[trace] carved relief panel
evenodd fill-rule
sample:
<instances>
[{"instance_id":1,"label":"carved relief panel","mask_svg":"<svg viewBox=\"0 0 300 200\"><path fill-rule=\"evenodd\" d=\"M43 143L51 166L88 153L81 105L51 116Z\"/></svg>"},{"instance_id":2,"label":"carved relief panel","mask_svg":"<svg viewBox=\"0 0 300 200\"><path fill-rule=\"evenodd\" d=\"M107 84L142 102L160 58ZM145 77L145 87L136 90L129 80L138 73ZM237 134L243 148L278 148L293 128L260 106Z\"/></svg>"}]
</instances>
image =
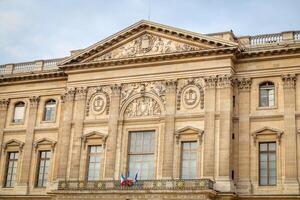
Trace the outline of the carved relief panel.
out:
<instances>
[{"instance_id":1,"label":"carved relief panel","mask_svg":"<svg viewBox=\"0 0 300 200\"><path fill-rule=\"evenodd\" d=\"M203 84L203 80L199 78L192 78L188 79L181 79L178 81L177 100L177 109L178 111L199 112L204 109L204 95Z\"/></svg>"},{"instance_id":2,"label":"carved relief panel","mask_svg":"<svg viewBox=\"0 0 300 200\"><path fill-rule=\"evenodd\" d=\"M95 119L106 117L109 113L109 111L110 99L108 94L110 91L109 87L107 86L100 86L98 87L90 87L88 90L87 98L86 111L86 118Z\"/></svg>"},{"instance_id":3,"label":"carved relief panel","mask_svg":"<svg viewBox=\"0 0 300 200\"><path fill-rule=\"evenodd\" d=\"M200 50L200 47L194 46L173 40L157 36L152 34L147 33L125 44L120 47L109 52L101 56L94 59L94 61L106 60L113 59L118 59L134 57L149 55L162 54L169 53L184 52L196 50Z\"/></svg>"},{"instance_id":4,"label":"carved relief panel","mask_svg":"<svg viewBox=\"0 0 300 200\"><path fill-rule=\"evenodd\" d=\"M159 105L157 101L149 97L140 97L138 98L133 100L127 107L125 113L125 117L129 117L127 118L134 117L155 116L161 114L161 110Z\"/></svg>"}]
</instances>

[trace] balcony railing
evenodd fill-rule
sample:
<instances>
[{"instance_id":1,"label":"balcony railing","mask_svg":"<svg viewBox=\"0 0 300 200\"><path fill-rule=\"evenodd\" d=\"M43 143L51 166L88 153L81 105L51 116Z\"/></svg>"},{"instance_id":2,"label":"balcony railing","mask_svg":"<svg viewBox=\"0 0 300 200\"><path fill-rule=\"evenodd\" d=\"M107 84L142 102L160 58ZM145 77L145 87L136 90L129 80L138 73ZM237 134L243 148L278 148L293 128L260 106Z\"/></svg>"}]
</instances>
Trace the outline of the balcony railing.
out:
<instances>
[{"instance_id":1,"label":"balcony railing","mask_svg":"<svg viewBox=\"0 0 300 200\"><path fill-rule=\"evenodd\" d=\"M293 34L294 40L300 40L300 31L294 32L294 36Z\"/></svg>"},{"instance_id":2,"label":"balcony railing","mask_svg":"<svg viewBox=\"0 0 300 200\"><path fill-rule=\"evenodd\" d=\"M282 34L278 33L280 34L272 34L262 35L254 36L250 37L250 44L253 45L270 44L274 43L278 43L282 41L283 39Z\"/></svg>"},{"instance_id":3,"label":"balcony railing","mask_svg":"<svg viewBox=\"0 0 300 200\"><path fill-rule=\"evenodd\" d=\"M59 59L44 60L29 62L18 63L14 64L0 65L0 75L18 74L21 73L29 73L43 71L55 70L58 69L58 63L64 59L65 58L57 58Z\"/></svg>"},{"instance_id":4,"label":"balcony railing","mask_svg":"<svg viewBox=\"0 0 300 200\"><path fill-rule=\"evenodd\" d=\"M119 180L103 181L59 181L58 186L58 190L101 190L99 191L106 190L213 190L213 181L209 179L201 179L185 180L179 179L177 180L171 179L169 180L142 180L138 181L131 186L122 186Z\"/></svg>"}]
</instances>

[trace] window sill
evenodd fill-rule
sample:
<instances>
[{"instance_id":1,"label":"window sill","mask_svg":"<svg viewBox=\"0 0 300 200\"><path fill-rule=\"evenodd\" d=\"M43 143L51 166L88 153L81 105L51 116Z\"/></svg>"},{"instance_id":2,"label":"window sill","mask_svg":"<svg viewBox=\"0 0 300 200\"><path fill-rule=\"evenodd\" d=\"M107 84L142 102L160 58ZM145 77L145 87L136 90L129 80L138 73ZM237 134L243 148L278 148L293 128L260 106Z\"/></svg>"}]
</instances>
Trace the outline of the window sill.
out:
<instances>
[{"instance_id":1,"label":"window sill","mask_svg":"<svg viewBox=\"0 0 300 200\"><path fill-rule=\"evenodd\" d=\"M50 124L53 123L51 124L55 123L55 120L48 121L42 120L41 123L44 124Z\"/></svg>"},{"instance_id":2,"label":"window sill","mask_svg":"<svg viewBox=\"0 0 300 200\"><path fill-rule=\"evenodd\" d=\"M24 121L20 122L11 122L11 125L24 125Z\"/></svg>"},{"instance_id":3,"label":"window sill","mask_svg":"<svg viewBox=\"0 0 300 200\"><path fill-rule=\"evenodd\" d=\"M273 110L278 109L277 106L272 106L274 107L257 107L257 110Z\"/></svg>"}]
</instances>

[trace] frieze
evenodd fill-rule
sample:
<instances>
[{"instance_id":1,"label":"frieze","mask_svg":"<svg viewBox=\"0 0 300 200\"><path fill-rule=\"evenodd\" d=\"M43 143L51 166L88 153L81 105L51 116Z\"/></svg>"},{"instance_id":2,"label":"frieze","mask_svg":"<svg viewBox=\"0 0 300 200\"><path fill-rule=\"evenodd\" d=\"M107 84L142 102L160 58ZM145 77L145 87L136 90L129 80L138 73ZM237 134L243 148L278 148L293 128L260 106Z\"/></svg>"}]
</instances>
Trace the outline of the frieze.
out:
<instances>
[{"instance_id":1,"label":"frieze","mask_svg":"<svg viewBox=\"0 0 300 200\"><path fill-rule=\"evenodd\" d=\"M155 116L159 115L161 114L161 110L159 105L157 101L152 98L148 97L140 97L135 99L127 106L127 107L125 111L125 117L131 118L134 117Z\"/></svg>"},{"instance_id":2,"label":"frieze","mask_svg":"<svg viewBox=\"0 0 300 200\"><path fill-rule=\"evenodd\" d=\"M113 59L118 59L143 56L149 55L162 54L184 52L199 50L202 48L195 46L194 46L180 42L161 37L151 34L147 33L143 35L126 44L103 55L94 59L94 61L97 61Z\"/></svg>"}]
</instances>

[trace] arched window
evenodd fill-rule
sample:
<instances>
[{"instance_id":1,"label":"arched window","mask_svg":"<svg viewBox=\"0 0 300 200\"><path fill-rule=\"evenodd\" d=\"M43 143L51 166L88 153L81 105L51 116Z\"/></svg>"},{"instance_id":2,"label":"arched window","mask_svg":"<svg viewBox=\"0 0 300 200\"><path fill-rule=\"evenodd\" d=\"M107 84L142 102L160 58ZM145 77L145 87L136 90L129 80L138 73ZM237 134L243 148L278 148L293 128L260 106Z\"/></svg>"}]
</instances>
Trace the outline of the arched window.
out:
<instances>
[{"instance_id":1,"label":"arched window","mask_svg":"<svg viewBox=\"0 0 300 200\"><path fill-rule=\"evenodd\" d=\"M275 105L275 90L274 83L270 82L265 82L259 85L259 106L262 107L274 107Z\"/></svg>"},{"instance_id":2,"label":"arched window","mask_svg":"<svg viewBox=\"0 0 300 200\"><path fill-rule=\"evenodd\" d=\"M25 107L25 103L23 102L18 102L17 104L16 102L14 109L13 122L16 123L21 123L23 122Z\"/></svg>"},{"instance_id":3,"label":"arched window","mask_svg":"<svg viewBox=\"0 0 300 200\"><path fill-rule=\"evenodd\" d=\"M54 121L55 117L55 113L56 101L52 99L50 100L49 100L45 103L44 112L44 116L43 120L46 121Z\"/></svg>"}]
</instances>

